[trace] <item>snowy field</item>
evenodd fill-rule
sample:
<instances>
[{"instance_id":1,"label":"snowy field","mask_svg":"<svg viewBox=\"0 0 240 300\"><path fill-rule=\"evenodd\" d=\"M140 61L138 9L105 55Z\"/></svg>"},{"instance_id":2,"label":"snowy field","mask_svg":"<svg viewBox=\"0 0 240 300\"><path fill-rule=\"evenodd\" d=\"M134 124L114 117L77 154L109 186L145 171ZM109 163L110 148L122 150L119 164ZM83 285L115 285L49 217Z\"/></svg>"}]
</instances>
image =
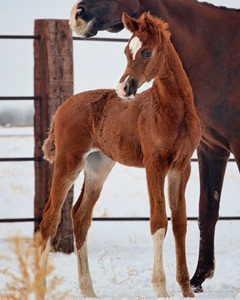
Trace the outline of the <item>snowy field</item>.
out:
<instances>
[{"instance_id":1,"label":"snowy field","mask_svg":"<svg viewBox=\"0 0 240 300\"><path fill-rule=\"evenodd\" d=\"M90 268L96 293L102 299L156 299L151 283L151 279L153 256L153 247L148 222L93 222L89 234L88 241ZM116 164L106 183L100 199L94 211L94 217L107 216L120 216L149 217L149 209L144 170L124 167ZM196 295L196 299L240 299L240 221L219 221L216 228L216 269L214 278L203 283L204 293ZM34 173L33 162L2 162L0 166L0 218L33 217L34 179ZM33 157L33 127L11 128L0 127L0 157ZM58 289L69 292L68 300L81 299L77 281L76 254L67 255L60 253L51 253L50 258L52 263L56 268L54 272L60 276L64 276L64 282ZM239 191L240 193L239 174L235 163L228 163L222 198L220 216L239 216L240 212ZM182 299L179 287L175 279L175 254L173 237L170 223L164 246L164 265L170 299ZM0 257L9 253L10 238L18 231L27 240L32 239L33 223L4 224L0 223ZM194 273L197 261L199 233L196 221L188 221L187 255L190 277ZM187 209L189 217L197 216L199 191L197 163L192 163L192 172L187 191ZM15 272L18 266L16 261L7 261L0 259L0 270ZM80 189L82 180L81 175L75 185L75 199ZM0 292L4 287L7 277L1 275ZM45 299L52 299L50 294Z\"/></svg>"}]
</instances>

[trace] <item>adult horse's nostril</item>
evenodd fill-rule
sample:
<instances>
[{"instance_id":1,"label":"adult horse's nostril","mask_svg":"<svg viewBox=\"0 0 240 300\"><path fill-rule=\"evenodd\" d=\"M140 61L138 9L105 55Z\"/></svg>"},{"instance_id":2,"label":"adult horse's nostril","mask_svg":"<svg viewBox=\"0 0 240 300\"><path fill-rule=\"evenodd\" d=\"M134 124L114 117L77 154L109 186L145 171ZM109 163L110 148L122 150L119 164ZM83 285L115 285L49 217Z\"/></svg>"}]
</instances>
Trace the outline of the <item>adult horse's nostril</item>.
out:
<instances>
[{"instance_id":1,"label":"adult horse's nostril","mask_svg":"<svg viewBox=\"0 0 240 300\"><path fill-rule=\"evenodd\" d=\"M77 19L82 17L85 11L85 8L81 6L78 4L77 9L75 16L76 21Z\"/></svg>"},{"instance_id":2,"label":"adult horse's nostril","mask_svg":"<svg viewBox=\"0 0 240 300\"><path fill-rule=\"evenodd\" d=\"M82 9L83 7L82 3L81 5L81 0L77 5L77 9Z\"/></svg>"}]
</instances>

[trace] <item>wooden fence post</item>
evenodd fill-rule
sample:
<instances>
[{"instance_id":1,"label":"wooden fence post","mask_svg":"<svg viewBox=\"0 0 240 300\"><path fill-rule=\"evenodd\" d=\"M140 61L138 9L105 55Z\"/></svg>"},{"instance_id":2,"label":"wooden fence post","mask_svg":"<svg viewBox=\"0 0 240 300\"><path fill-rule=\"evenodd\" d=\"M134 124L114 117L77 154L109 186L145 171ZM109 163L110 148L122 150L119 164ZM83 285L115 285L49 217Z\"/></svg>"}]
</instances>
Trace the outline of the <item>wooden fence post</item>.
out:
<instances>
[{"instance_id":1,"label":"wooden fence post","mask_svg":"<svg viewBox=\"0 0 240 300\"><path fill-rule=\"evenodd\" d=\"M43 157L42 150L43 141L45 140L50 124L52 118L60 104L73 94L73 58L72 33L67 20L35 20L35 35L40 35L42 39L34 41L34 92L35 96L41 96L41 101L35 101L34 129L35 137L35 157ZM53 166L46 161L42 159L35 162L35 189L34 214L36 218L41 217L45 205L49 195L50 187L53 171ZM70 213L73 200L73 189L71 189L66 200L62 210L62 220L59 226L56 238L53 243L55 250L62 251L70 254L73 250L73 234ZM35 222L34 232L39 231L39 222Z\"/></svg>"}]
</instances>

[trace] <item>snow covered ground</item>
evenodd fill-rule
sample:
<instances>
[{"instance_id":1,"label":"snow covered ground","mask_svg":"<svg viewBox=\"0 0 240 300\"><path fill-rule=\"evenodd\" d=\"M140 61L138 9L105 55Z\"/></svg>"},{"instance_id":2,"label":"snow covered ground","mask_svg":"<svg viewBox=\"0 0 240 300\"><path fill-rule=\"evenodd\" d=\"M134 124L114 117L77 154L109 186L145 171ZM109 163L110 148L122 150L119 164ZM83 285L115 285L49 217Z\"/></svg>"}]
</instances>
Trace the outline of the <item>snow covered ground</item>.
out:
<instances>
[{"instance_id":1,"label":"snow covered ground","mask_svg":"<svg viewBox=\"0 0 240 300\"><path fill-rule=\"evenodd\" d=\"M151 283L151 279L153 256L153 247L148 222L93 222L89 235L88 242L90 266L94 285L97 295L102 299L156 299ZM144 170L124 167L116 164L106 183L100 199L94 211L94 216L130 216L149 217L149 209ZM216 230L216 269L214 278L204 283L204 293L196 295L196 299L240 299L240 248L239 221L219 221ZM33 217L34 179L34 170L32 162L5 162L0 164L0 218L27 217ZM0 127L0 157L33 157L33 127L11 128ZM51 253L50 258L56 268L55 273L64 277L64 282L58 289L69 292L68 300L81 299L77 281L76 254L67 255L60 253ZM239 191L240 193L239 174L235 163L228 163L222 198L220 216L239 216L240 212ZM164 265L170 299L182 299L179 287L175 279L175 257L174 242L170 223L164 246ZM9 253L10 237L19 231L26 240L32 239L33 223L0 224L0 257ZM199 233L196 221L188 221L187 256L190 276L194 273L197 261ZM192 172L187 191L187 198L188 216L197 216L199 191L197 163L192 163ZM12 271L17 270L17 262L0 259L0 270ZM81 174L75 186L75 198L80 190L82 179ZM3 276L0 281L0 291L2 290L8 277ZM50 294L46 299L52 299Z\"/></svg>"}]
</instances>

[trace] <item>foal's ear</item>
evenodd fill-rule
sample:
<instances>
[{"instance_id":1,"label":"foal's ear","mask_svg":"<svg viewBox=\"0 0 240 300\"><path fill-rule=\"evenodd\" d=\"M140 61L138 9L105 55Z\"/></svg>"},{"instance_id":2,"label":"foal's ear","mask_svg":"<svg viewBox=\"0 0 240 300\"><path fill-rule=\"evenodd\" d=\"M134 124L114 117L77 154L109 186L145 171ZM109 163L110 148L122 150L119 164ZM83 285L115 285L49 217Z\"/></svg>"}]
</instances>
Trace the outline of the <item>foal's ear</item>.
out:
<instances>
[{"instance_id":1,"label":"foal's ear","mask_svg":"<svg viewBox=\"0 0 240 300\"><path fill-rule=\"evenodd\" d=\"M147 12L143 13L141 17L142 21L142 23L145 25L143 26L147 28L152 32L156 31L156 28L158 31L158 27L156 23L156 19L154 19L154 17L149 13L151 12Z\"/></svg>"},{"instance_id":2,"label":"foal's ear","mask_svg":"<svg viewBox=\"0 0 240 300\"><path fill-rule=\"evenodd\" d=\"M127 29L132 32L133 32L139 29L139 25L137 21L138 20L136 20L132 18L124 12L123 12L122 16L122 20L125 27Z\"/></svg>"}]
</instances>

